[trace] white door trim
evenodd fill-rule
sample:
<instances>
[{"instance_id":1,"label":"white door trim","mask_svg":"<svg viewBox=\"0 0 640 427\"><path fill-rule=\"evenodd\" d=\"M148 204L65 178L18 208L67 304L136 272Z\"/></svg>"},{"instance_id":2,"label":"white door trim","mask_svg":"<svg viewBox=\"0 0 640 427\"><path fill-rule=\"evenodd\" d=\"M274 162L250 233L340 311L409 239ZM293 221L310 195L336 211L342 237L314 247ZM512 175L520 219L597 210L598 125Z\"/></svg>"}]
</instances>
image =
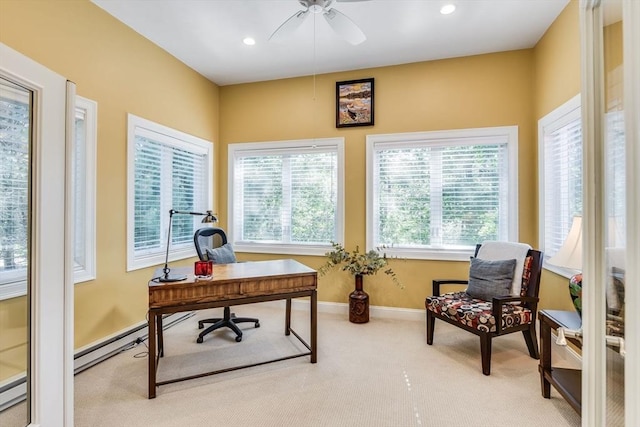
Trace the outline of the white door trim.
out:
<instances>
[{"instance_id":1,"label":"white door trim","mask_svg":"<svg viewBox=\"0 0 640 427\"><path fill-rule=\"evenodd\" d=\"M582 348L583 363L582 384L582 426L597 426L606 425L606 384L607 368L605 356L605 335L604 322L606 311L604 299L606 276L603 248L604 225L606 220L604 194L603 136L602 132L604 113L603 91L604 73L602 4L604 0L581 0L580 13L582 55L582 79L584 164L583 173L586 179L583 186L584 196L584 264L583 316L584 344ZM640 3L636 0L623 0L623 42L625 138L626 164L626 221L625 306L635 308L640 301L640 241L633 236L640 236L640 170L637 166L640 161L640 82L637 77L640 73ZM640 407L637 403L640 392L640 310L628 309L625 313L625 380L624 384L625 404L625 426L640 426Z\"/></svg>"},{"instance_id":2,"label":"white door trim","mask_svg":"<svg viewBox=\"0 0 640 427\"><path fill-rule=\"evenodd\" d=\"M625 114L626 170L627 178L626 207L627 236L636 236L635 238L627 238L627 246L625 302L626 307L638 307L640 300L640 239L636 238L640 235L640 176L640 125L640 81L638 77L640 73L640 3L636 0L623 0L623 11L624 105ZM640 426L640 406L638 400L640 393L640 309L625 310L625 335L626 347L625 370L625 425L630 426Z\"/></svg>"},{"instance_id":3,"label":"white door trim","mask_svg":"<svg viewBox=\"0 0 640 427\"><path fill-rule=\"evenodd\" d=\"M73 377L67 366L67 359L73 362L73 334L69 327L73 320L72 283L66 278L73 276L66 273L67 265L65 258L65 174L66 79L0 42L0 75L33 91L34 99L32 170L31 222L32 226L30 266L30 302L31 306L30 325L30 388L29 409L31 417L31 426L73 426Z\"/></svg>"}]
</instances>

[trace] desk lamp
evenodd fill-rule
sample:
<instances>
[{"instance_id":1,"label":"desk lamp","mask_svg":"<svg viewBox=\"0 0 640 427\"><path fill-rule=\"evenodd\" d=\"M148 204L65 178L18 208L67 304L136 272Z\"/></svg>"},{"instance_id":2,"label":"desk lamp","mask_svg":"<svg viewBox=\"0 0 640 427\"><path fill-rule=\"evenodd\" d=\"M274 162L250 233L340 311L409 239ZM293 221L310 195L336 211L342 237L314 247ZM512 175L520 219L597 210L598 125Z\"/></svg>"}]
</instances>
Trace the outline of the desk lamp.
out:
<instances>
[{"instance_id":1,"label":"desk lamp","mask_svg":"<svg viewBox=\"0 0 640 427\"><path fill-rule=\"evenodd\" d=\"M217 218L212 212L211 210L207 210L206 213L193 212L183 211L179 211L173 209L169 210L170 216L168 232L166 253L165 262L163 270L164 275L159 278L159 282L174 282L184 280L188 277L185 275L170 275L170 269L168 266L168 260L170 244L171 228L172 222L172 218L174 214L181 214L196 215L205 216L201 222L204 223L213 223L217 222Z\"/></svg>"}]
</instances>

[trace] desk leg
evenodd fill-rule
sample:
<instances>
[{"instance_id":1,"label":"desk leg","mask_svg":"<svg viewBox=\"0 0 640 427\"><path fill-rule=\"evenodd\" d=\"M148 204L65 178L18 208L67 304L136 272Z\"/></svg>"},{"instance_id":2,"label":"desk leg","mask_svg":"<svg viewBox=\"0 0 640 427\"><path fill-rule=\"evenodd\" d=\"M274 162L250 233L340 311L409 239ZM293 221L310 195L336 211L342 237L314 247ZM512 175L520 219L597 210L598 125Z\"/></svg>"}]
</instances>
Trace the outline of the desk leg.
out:
<instances>
[{"instance_id":1,"label":"desk leg","mask_svg":"<svg viewBox=\"0 0 640 427\"><path fill-rule=\"evenodd\" d=\"M313 290L311 297L311 307L310 309L311 313L310 326L310 330L311 338L310 336L311 352L311 363L317 363L317 291Z\"/></svg>"},{"instance_id":2,"label":"desk leg","mask_svg":"<svg viewBox=\"0 0 640 427\"><path fill-rule=\"evenodd\" d=\"M148 344L148 398L151 399L156 397L156 315L154 311L150 310L148 313L148 331L149 335Z\"/></svg>"},{"instance_id":3,"label":"desk leg","mask_svg":"<svg viewBox=\"0 0 640 427\"><path fill-rule=\"evenodd\" d=\"M164 356L163 335L163 315L161 314L157 316L156 315L157 325L157 344L158 354L159 358Z\"/></svg>"},{"instance_id":4,"label":"desk leg","mask_svg":"<svg viewBox=\"0 0 640 427\"><path fill-rule=\"evenodd\" d=\"M545 377L545 373L551 373L551 326L540 317L540 341L541 346L540 363L541 392L544 398L551 398L551 384Z\"/></svg>"},{"instance_id":5,"label":"desk leg","mask_svg":"<svg viewBox=\"0 0 640 427\"><path fill-rule=\"evenodd\" d=\"M285 326L285 334L286 336L290 335L291 325L291 312L292 302L291 298L287 298L289 299L286 299L286 305Z\"/></svg>"}]
</instances>

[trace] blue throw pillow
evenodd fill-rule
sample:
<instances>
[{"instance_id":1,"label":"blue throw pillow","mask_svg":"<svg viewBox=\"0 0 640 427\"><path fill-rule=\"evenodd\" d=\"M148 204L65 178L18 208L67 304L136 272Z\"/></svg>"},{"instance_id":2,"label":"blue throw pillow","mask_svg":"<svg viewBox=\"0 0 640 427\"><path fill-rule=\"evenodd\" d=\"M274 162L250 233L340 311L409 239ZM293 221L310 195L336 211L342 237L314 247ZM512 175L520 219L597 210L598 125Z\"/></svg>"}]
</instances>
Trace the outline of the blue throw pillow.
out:
<instances>
[{"instance_id":1,"label":"blue throw pillow","mask_svg":"<svg viewBox=\"0 0 640 427\"><path fill-rule=\"evenodd\" d=\"M213 249L207 248L207 255L209 260L213 261L214 264L220 264L235 263L236 259L234 251L231 244L227 243L220 247Z\"/></svg>"},{"instance_id":2,"label":"blue throw pillow","mask_svg":"<svg viewBox=\"0 0 640 427\"><path fill-rule=\"evenodd\" d=\"M469 278L468 287L466 291L472 297L488 301L491 301L493 297L510 295L510 291L517 259L490 261L472 257L470 265Z\"/></svg>"}]
</instances>

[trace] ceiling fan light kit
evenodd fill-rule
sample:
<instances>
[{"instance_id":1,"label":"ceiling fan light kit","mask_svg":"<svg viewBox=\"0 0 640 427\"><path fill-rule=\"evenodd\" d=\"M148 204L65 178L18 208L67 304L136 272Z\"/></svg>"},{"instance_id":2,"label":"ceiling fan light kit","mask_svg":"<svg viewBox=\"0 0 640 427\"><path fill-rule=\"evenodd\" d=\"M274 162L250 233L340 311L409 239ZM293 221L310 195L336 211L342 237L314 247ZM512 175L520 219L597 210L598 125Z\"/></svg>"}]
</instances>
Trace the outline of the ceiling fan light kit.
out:
<instances>
[{"instance_id":1,"label":"ceiling fan light kit","mask_svg":"<svg viewBox=\"0 0 640 427\"><path fill-rule=\"evenodd\" d=\"M367 0L297 0L305 9L297 12L290 17L273 32L269 38L269 40L277 41L286 39L294 33L301 25L310 13L318 14L322 13L323 17L337 35L353 45L358 45L366 40L366 36L358 26L348 17L331 6L334 2L348 2L369 1Z\"/></svg>"}]
</instances>

